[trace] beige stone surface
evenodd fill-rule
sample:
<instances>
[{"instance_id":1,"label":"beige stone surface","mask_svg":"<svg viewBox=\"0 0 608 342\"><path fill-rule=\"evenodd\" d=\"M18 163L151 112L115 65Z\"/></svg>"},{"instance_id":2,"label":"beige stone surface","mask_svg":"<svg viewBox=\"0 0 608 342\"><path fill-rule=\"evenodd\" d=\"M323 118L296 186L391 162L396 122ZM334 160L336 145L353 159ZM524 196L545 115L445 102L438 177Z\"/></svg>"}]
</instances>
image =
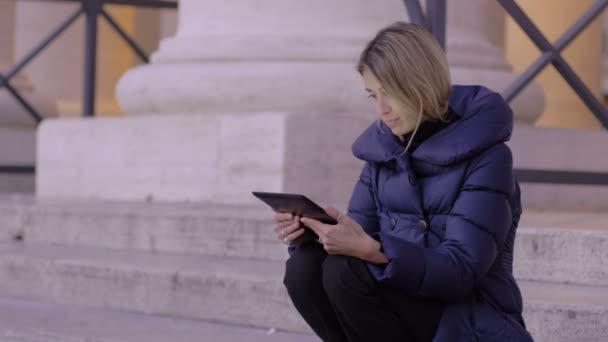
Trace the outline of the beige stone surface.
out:
<instances>
[{"instance_id":1,"label":"beige stone surface","mask_svg":"<svg viewBox=\"0 0 608 342\"><path fill-rule=\"evenodd\" d=\"M329 113L304 115L284 113L259 113L247 116L227 114L212 116L175 115L128 118L101 118L88 120L66 119L45 121L39 130L37 166L37 193L39 197L90 198L122 200L139 200L192 201L209 200L225 203L250 203L258 200L251 196L251 191L301 192L326 203L346 203L359 175L362 163L353 157L350 151L353 140L371 123L369 119L352 115Z\"/></svg>"},{"instance_id":2,"label":"beige stone surface","mask_svg":"<svg viewBox=\"0 0 608 342\"><path fill-rule=\"evenodd\" d=\"M219 114L215 116L167 115L113 119L75 120L65 119L45 122L38 133L38 193L39 197L88 198L127 200L195 201L210 200L226 203L243 203L256 201L249 193L254 190L304 193L321 203L345 207L363 163L352 156L351 146L355 139L372 121L371 117L334 113L293 114L283 113ZM599 157L608 139L603 132L571 129L540 128L517 126L511 143L515 168L602 172L608 171L607 161ZM608 187L522 183L523 205L530 208L548 208L598 210L608 210Z\"/></svg>"},{"instance_id":3,"label":"beige stone surface","mask_svg":"<svg viewBox=\"0 0 608 342\"><path fill-rule=\"evenodd\" d=\"M9 298L27 298L45 303L47 309L37 310L29 318L34 319L51 310L70 310L64 305L83 305L91 308L79 312L78 318L85 321L92 315L104 321L116 316L116 310L138 312L136 320L125 319L136 326L160 322L158 315L219 321L235 324L306 332L310 331L292 307L281 284L284 259L260 259L252 256L251 243L260 249L286 248L274 239L258 238L271 213L262 206L205 204L201 203L179 204L38 200L25 196L3 196L0 201L0 230L20 225L25 233L25 242L1 242L0 245L0 311L0 318ZM536 341L572 341L576 335L580 341L595 341L605 339L608 328L605 317L608 312L607 282L606 213L527 212L522 220L516 242L515 270L524 298L526 322ZM38 324L38 335L24 334L22 329L9 330L10 336L38 336L64 337L63 324L48 330L45 324ZM206 246L200 245L201 250L174 250L171 244L192 238L191 247L204 238ZM228 248L237 247L243 252L227 257L221 250L222 246ZM137 241L150 240L154 235L156 250ZM21 309L13 307L11 319L17 319ZM0 334L7 334L2 325L8 321L0 319ZM226 228L223 232L218 228L222 219ZM246 228L259 233L247 236ZM73 327L77 337L83 329ZM87 337L104 337L91 332ZM16 328L28 325L24 319ZM247 243L235 238L239 234Z\"/></svg>"},{"instance_id":4,"label":"beige stone surface","mask_svg":"<svg viewBox=\"0 0 608 342\"><path fill-rule=\"evenodd\" d=\"M61 246L1 244L0 272L5 280L0 285L0 295L4 297L23 297L62 304L81 305L110 309L126 310L157 315L166 315L211 320L262 327L274 327L293 331L310 332L290 303L281 282L283 264L277 262L164 255ZM608 330L604 317L608 312L608 298L604 287L580 286L519 281L524 297L526 321L536 341L570 341L575 334L581 341L602 340Z\"/></svg>"},{"instance_id":5,"label":"beige stone surface","mask_svg":"<svg viewBox=\"0 0 608 342\"><path fill-rule=\"evenodd\" d=\"M165 203L39 200L33 203L30 197L4 198L0 201L0 236L9 241L17 233L24 235L27 243L85 246L93 248L101 247L116 250L126 250L150 253L169 253L263 260L284 261L287 255L285 246L272 233L272 211L262 202L249 205L232 205L208 203ZM608 286L608 214L525 210L520 223L515 248L515 275L522 280L561 283L572 283L591 286Z\"/></svg>"}]
</instances>

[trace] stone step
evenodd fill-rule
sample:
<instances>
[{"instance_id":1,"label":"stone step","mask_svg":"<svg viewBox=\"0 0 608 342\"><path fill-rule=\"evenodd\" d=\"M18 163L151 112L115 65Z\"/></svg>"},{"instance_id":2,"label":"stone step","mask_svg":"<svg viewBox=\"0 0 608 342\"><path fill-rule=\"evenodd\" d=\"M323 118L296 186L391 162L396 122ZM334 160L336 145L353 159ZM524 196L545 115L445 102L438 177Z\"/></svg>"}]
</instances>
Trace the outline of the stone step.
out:
<instances>
[{"instance_id":1,"label":"stone step","mask_svg":"<svg viewBox=\"0 0 608 342\"><path fill-rule=\"evenodd\" d=\"M88 247L9 243L2 243L0 247L0 297L25 298L56 303L179 317L214 321L265 328L272 327L295 332L311 332L291 304L282 285L283 263L278 261L237 259L106 250ZM522 281L520 285L524 294L526 321L537 341L597 341L608 336L608 287L588 286Z\"/></svg>"},{"instance_id":2,"label":"stone step","mask_svg":"<svg viewBox=\"0 0 608 342\"><path fill-rule=\"evenodd\" d=\"M169 204L126 202L98 202L38 201L26 196L0 197L0 240L24 236L27 242L76 245L148 252L164 252L229 257L240 257L267 260L286 260L286 247L275 238L272 231L271 212L263 205L182 204ZM608 213L577 213L526 211L522 217L515 247L515 274L518 279L608 286Z\"/></svg>"},{"instance_id":3,"label":"stone step","mask_svg":"<svg viewBox=\"0 0 608 342\"><path fill-rule=\"evenodd\" d=\"M0 193L22 193L33 194L35 191L35 174L24 174L4 173L0 173Z\"/></svg>"},{"instance_id":4,"label":"stone step","mask_svg":"<svg viewBox=\"0 0 608 342\"><path fill-rule=\"evenodd\" d=\"M524 299L524 317L528 329L537 342L562 342L570 341L585 342L608 341L608 287L589 286L519 281Z\"/></svg>"},{"instance_id":5,"label":"stone step","mask_svg":"<svg viewBox=\"0 0 608 342\"><path fill-rule=\"evenodd\" d=\"M26 243L2 243L0 249L0 296L29 298L67 304L80 305L127 310L152 314L160 314L265 327L280 327L295 331L307 331L306 327L293 308L282 284L283 262L190 255L133 252L103 249L80 246L45 245Z\"/></svg>"},{"instance_id":6,"label":"stone step","mask_svg":"<svg viewBox=\"0 0 608 342\"><path fill-rule=\"evenodd\" d=\"M518 279L601 286L608 286L608 213L528 212L522 218L515 245L514 273Z\"/></svg>"},{"instance_id":7,"label":"stone step","mask_svg":"<svg viewBox=\"0 0 608 342\"><path fill-rule=\"evenodd\" d=\"M115 202L91 201L81 202L54 200L47 201L34 199L30 197L13 195L0 197L0 239L11 239L16 236L23 236L30 242L56 243L153 252L168 252L233 257L244 257L260 259L284 260L287 256L285 245L276 239L272 230L272 212L264 205L227 205L208 203L171 203Z\"/></svg>"},{"instance_id":8,"label":"stone step","mask_svg":"<svg viewBox=\"0 0 608 342\"><path fill-rule=\"evenodd\" d=\"M0 341L7 342L165 342L169 341L180 342L199 342L203 341L224 342L277 342L282 341L309 342L320 341L312 334L293 333L269 329L264 329L206 321L183 319L113 310L82 307L21 300L9 298L0 298Z\"/></svg>"},{"instance_id":9,"label":"stone step","mask_svg":"<svg viewBox=\"0 0 608 342\"><path fill-rule=\"evenodd\" d=\"M32 125L28 127L23 125L15 126L16 125L8 126L0 125L0 166L30 166L35 164L36 158L36 128L33 121L26 117L24 121ZM5 173L0 173L0 193L28 193L32 195L35 190L35 174L29 174ZM3 112L3 119L7 113Z\"/></svg>"}]
</instances>

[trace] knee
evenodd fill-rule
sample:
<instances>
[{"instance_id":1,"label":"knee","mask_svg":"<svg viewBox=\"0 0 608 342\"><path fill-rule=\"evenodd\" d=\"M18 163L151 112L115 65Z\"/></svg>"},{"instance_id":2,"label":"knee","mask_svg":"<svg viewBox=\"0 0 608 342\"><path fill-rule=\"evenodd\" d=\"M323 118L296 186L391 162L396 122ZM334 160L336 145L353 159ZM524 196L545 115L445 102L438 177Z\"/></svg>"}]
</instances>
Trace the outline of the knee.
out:
<instances>
[{"instance_id":1,"label":"knee","mask_svg":"<svg viewBox=\"0 0 608 342\"><path fill-rule=\"evenodd\" d=\"M365 262L357 258L338 255L330 255L325 260L323 264L323 285L324 289L330 298L335 301L344 298L348 299L349 296L355 294L369 293L373 288L374 284Z\"/></svg>"},{"instance_id":2,"label":"knee","mask_svg":"<svg viewBox=\"0 0 608 342\"><path fill-rule=\"evenodd\" d=\"M315 286L321 287L322 283L321 279L322 271L321 266L325 257L323 248L314 248L314 246L298 246L294 251L286 263L285 272L283 282L290 296L296 296L299 294L305 295L310 287Z\"/></svg>"}]
</instances>

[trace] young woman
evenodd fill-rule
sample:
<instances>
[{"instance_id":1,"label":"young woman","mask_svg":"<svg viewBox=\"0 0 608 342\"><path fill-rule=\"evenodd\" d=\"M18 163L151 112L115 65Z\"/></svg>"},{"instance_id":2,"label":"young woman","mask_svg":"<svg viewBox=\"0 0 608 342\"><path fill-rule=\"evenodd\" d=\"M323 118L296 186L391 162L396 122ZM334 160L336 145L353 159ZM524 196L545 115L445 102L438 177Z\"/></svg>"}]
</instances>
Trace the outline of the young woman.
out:
<instances>
[{"instance_id":1,"label":"young woman","mask_svg":"<svg viewBox=\"0 0 608 342\"><path fill-rule=\"evenodd\" d=\"M358 69L370 98L374 101L379 120L368 128L353 144L353 154L366 162L352 196L346 216L329 206L326 210L340 223L328 225L311 219L284 214L275 214L275 230L279 239L289 244L304 233L304 226L310 227L319 237L319 243L291 245L284 281L291 299L301 315L323 341L510 341L532 341L522 318L522 298L512 272L514 238L521 211L519 187L513 175L511 153L505 143L510 137L513 125L513 113L500 95L480 86L452 86L445 55L430 33L415 24L396 23L380 31L361 54Z\"/></svg>"}]
</instances>

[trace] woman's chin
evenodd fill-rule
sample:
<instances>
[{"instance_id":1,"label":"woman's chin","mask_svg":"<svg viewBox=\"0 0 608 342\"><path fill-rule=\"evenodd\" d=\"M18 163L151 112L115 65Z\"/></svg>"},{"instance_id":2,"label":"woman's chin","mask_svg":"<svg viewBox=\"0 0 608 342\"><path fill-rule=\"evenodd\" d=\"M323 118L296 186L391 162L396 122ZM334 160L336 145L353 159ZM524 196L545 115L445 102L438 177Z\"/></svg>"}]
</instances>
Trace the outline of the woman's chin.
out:
<instances>
[{"instance_id":1,"label":"woman's chin","mask_svg":"<svg viewBox=\"0 0 608 342\"><path fill-rule=\"evenodd\" d=\"M404 129L403 127L392 127L394 128L390 128L392 133L397 136L403 136L407 134L413 130Z\"/></svg>"}]
</instances>

